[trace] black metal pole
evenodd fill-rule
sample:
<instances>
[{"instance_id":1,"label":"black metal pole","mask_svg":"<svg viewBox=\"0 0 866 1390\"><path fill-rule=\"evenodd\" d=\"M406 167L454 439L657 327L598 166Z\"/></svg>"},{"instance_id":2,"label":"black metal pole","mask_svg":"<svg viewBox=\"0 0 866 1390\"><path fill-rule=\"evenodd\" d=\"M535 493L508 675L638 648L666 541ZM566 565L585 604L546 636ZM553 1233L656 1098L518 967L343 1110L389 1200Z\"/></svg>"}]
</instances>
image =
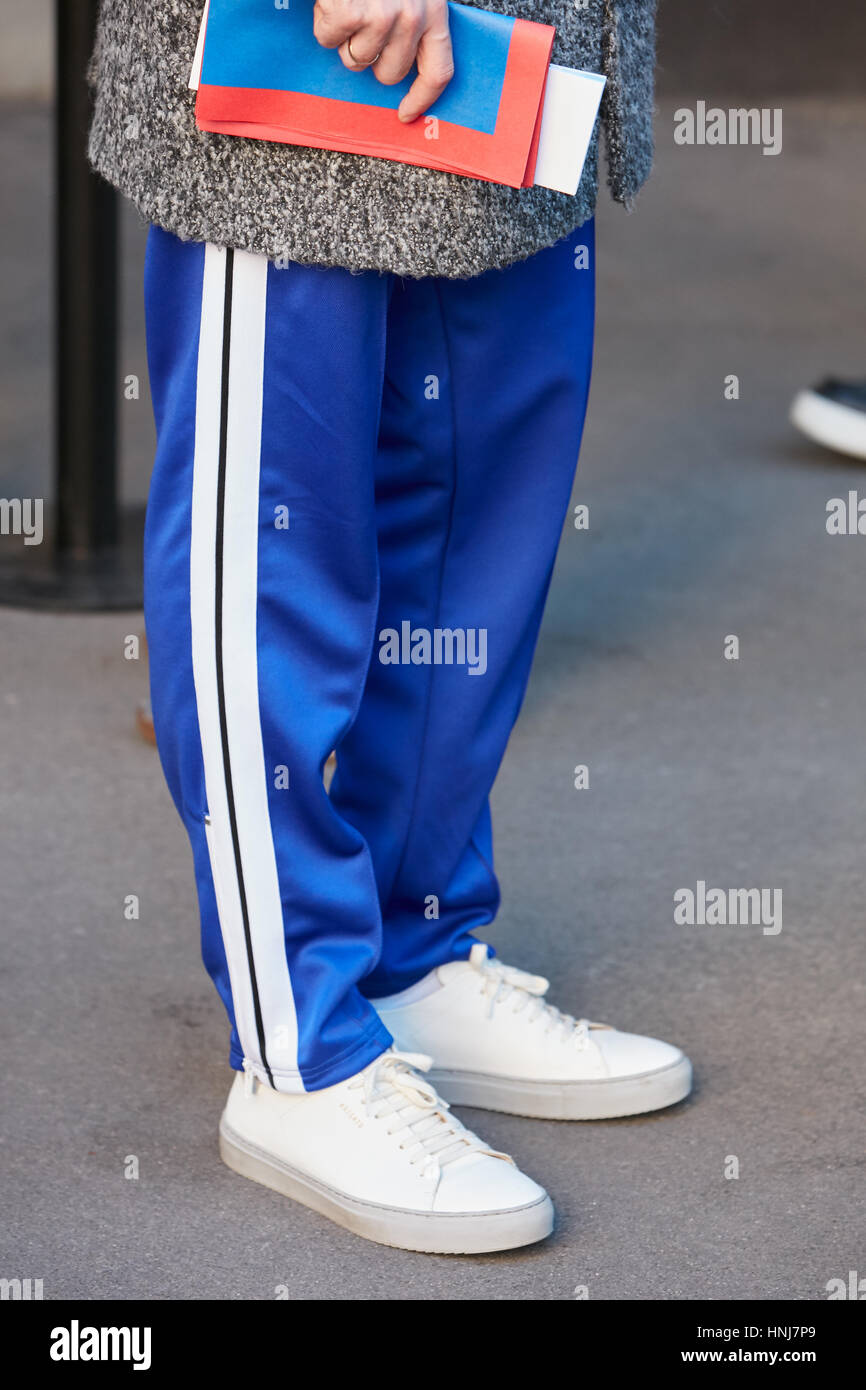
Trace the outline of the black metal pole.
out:
<instances>
[{"instance_id":1,"label":"black metal pole","mask_svg":"<svg viewBox=\"0 0 866 1390\"><path fill-rule=\"evenodd\" d=\"M56 301L55 412L56 549L59 559L83 560L119 543L117 456L117 210L114 190L87 167L85 154L92 106L85 76L95 36L99 0L56 0L56 144L55 291Z\"/></svg>"},{"instance_id":2,"label":"black metal pole","mask_svg":"<svg viewBox=\"0 0 866 1390\"><path fill-rule=\"evenodd\" d=\"M54 256L55 280L54 395L55 494L49 529L42 546L6 549L0 557L0 602L30 607L91 610L141 607L141 511L126 513L120 509L117 458L117 405L120 386L117 369L118 275L118 217L116 192L90 169L86 152L92 105L86 74L95 39L99 0L55 0L55 163Z\"/></svg>"}]
</instances>

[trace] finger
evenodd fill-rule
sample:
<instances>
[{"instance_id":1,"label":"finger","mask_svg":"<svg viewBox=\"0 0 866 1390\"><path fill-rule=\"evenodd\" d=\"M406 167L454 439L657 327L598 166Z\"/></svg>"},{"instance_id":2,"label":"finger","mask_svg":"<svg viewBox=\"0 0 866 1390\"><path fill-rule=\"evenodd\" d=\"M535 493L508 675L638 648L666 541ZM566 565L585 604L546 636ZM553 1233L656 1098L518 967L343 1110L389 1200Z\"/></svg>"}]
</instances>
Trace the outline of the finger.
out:
<instances>
[{"instance_id":1,"label":"finger","mask_svg":"<svg viewBox=\"0 0 866 1390\"><path fill-rule=\"evenodd\" d=\"M385 85L393 85L403 80L413 68L422 32L422 22L420 17L403 16L395 25L387 42L383 47L381 55L374 68L375 78ZM352 49L356 54L357 47L353 38Z\"/></svg>"},{"instance_id":2,"label":"finger","mask_svg":"<svg viewBox=\"0 0 866 1390\"><path fill-rule=\"evenodd\" d=\"M339 4L325 3L317 0L313 14L313 33L318 43L325 48L338 48L363 27L364 19L360 6L347 0Z\"/></svg>"},{"instance_id":3,"label":"finger","mask_svg":"<svg viewBox=\"0 0 866 1390\"><path fill-rule=\"evenodd\" d=\"M398 109L398 115L401 121L408 123L416 119L435 102L444 90L454 73L453 53L446 19L443 27L427 30L422 37L417 50L418 75L409 91L402 100Z\"/></svg>"},{"instance_id":4,"label":"finger","mask_svg":"<svg viewBox=\"0 0 866 1390\"><path fill-rule=\"evenodd\" d=\"M344 43L339 46L339 55L345 66L354 71L360 71L372 65L377 59L388 43L394 22L386 26L367 24L349 35Z\"/></svg>"}]
</instances>

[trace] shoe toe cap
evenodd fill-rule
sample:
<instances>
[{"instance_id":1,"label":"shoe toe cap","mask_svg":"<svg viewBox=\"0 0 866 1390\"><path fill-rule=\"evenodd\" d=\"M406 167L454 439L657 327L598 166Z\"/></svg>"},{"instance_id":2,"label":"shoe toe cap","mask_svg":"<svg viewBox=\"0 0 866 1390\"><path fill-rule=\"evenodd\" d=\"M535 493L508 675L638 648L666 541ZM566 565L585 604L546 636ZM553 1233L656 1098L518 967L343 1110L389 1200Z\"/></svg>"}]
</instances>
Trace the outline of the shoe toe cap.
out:
<instances>
[{"instance_id":1,"label":"shoe toe cap","mask_svg":"<svg viewBox=\"0 0 866 1390\"><path fill-rule=\"evenodd\" d=\"M611 1030L595 1034L594 1040L602 1055L610 1078L642 1075L664 1070L684 1060L684 1055L680 1049L673 1045L657 1039Z\"/></svg>"},{"instance_id":2,"label":"shoe toe cap","mask_svg":"<svg viewBox=\"0 0 866 1390\"><path fill-rule=\"evenodd\" d=\"M488 1154L477 1154L446 1166L443 1170L437 1191L434 1208L437 1212L485 1213L512 1210L549 1200L544 1189L512 1163Z\"/></svg>"}]
</instances>

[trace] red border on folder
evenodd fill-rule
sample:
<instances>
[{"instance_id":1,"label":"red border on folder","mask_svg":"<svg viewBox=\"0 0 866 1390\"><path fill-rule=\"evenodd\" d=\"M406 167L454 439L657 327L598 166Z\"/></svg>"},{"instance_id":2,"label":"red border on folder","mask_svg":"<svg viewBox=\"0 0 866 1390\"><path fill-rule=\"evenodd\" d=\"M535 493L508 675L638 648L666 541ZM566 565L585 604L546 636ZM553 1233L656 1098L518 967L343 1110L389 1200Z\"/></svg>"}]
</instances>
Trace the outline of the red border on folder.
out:
<instances>
[{"instance_id":1,"label":"red border on folder","mask_svg":"<svg viewBox=\"0 0 866 1390\"><path fill-rule=\"evenodd\" d=\"M393 109L280 90L200 85L196 105L196 124L200 130L384 158L484 179L520 188L532 183L537 152L544 92L555 31L554 27L515 18L510 43L495 129L492 135L439 119L437 140L426 139L427 126L423 116L410 125L402 125Z\"/></svg>"},{"instance_id":2,"label":"red border on folder","mask_svg":"<svg viewBox=\"0 0 866 1390\"><path fill-rule=\"evenodd\" d=\"M539 147L544 105L549 69L549 63L545 68L543 84L525 172L521 187L530 187L534 185L535 177L535 172Z\"/></svg>"}]
</instances>

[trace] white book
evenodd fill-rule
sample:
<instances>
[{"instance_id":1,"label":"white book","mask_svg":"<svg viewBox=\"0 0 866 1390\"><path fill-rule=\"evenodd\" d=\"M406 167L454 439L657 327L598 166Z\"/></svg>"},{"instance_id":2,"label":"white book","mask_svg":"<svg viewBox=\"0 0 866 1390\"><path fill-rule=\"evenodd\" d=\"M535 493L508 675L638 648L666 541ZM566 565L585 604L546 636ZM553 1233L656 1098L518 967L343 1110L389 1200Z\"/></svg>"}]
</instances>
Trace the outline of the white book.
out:
<instances>
[{"instance_id":1,"label":"white book","mask_svg":"<svg viewBox=\"0 0 866 1390\"><path fill-rule=\"evenodd\" d=\"M544 100L534 184L572 195L576 193L594 129L606 79L600 75L550 64Z\"/></svg>"}]
</instances>

